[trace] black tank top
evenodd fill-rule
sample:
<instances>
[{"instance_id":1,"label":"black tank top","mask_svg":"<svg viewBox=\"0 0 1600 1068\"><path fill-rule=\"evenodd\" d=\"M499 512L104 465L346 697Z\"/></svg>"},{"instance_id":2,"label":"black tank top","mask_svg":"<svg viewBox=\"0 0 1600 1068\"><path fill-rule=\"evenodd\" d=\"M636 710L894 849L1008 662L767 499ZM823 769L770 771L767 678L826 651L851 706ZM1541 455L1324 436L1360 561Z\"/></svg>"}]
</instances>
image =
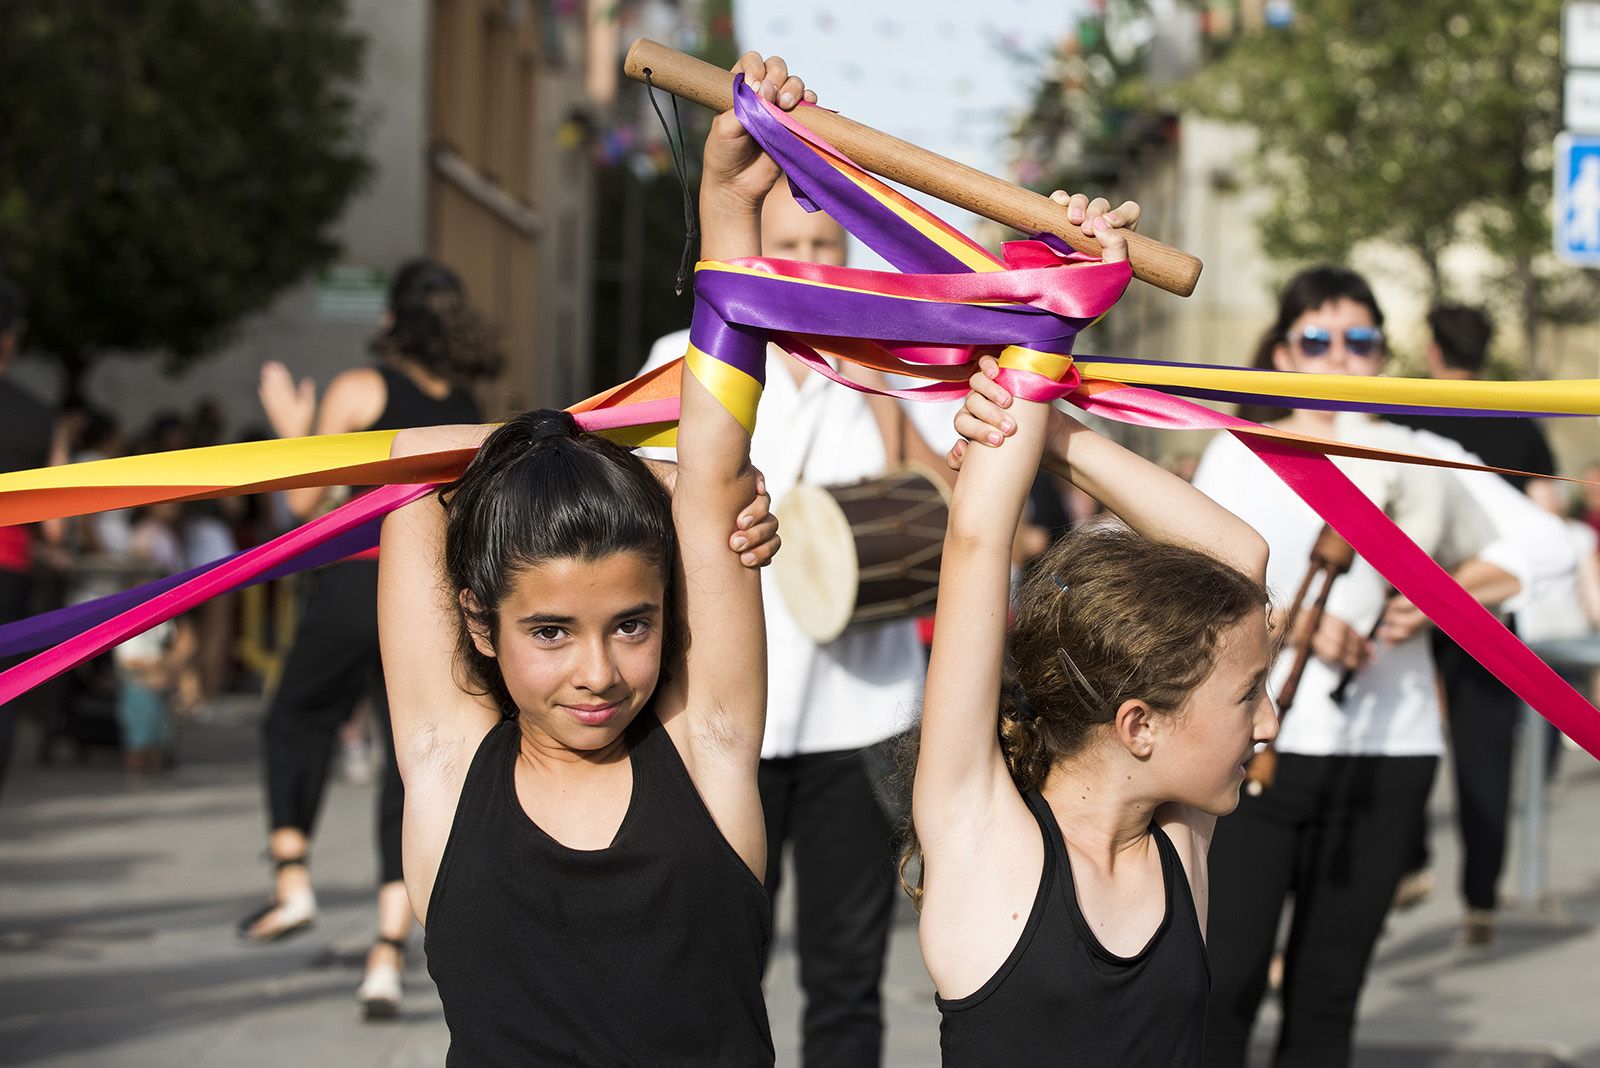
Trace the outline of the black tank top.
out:
<instances>
[{"instance_id":1,"label":"black tank top","mask_svg":"<svg viewBox=\"0 0 1600 1068\"><path fill-rule=\"evenodd\" d=\"M609 848L589 851L568 848L547 835L527 816L516 795L514 773L521 735L515 720L501 722L487 734L469 768L430 901L425 941L428 968L438 987L452 1039L447 1065L726 1066L772 1065L775 1057L761 987L771 920L767 891L717 829L663 725L647 706L628 729L633 786L629 807Z\"/></svg>"},{"instance_id":2,"label":"black tank top","mask_svg":"<svg viewBox=\"0 0 1600 1068\"><path fill-rule=\"evenodd\" d=\"M385 408L376 420L364 429L371 431L477 423L482 421L477 403L468 392L454 386L444 398L433 398L422 391L414 381L402 371L384 364L373 367L382 376L386 391ZM351 497L370 493L376 486L352 486ZM375 573L377 567L370 561L353 561L358 565L368 567Z\"/></svg>"},{"instance_id":3,"label":"black tank top","mask_svg":"<svg viewBox=\"0 0 1600 1068\"><path fill-rule=\"evenodd\" d=\"M375 368L383 378L387 395L385 409L368 430L391 430L418 427L481 422L481 417L477 404L467 392L455 387L443 398L434 398L424 393L412 379L403 372L387 365L379 364Z\"/></svg>"},{"instance_id":4,"label":"black tank top","mask_svg":"<svg viewBox=\"0 0 1600 1068\"><path fill-rule=\"evenodd\" d=\"M1161 829L1151 825L1162 865L1166 897L1166 914L1148 944L1135 957L1118 957L1101 946L1079 908L1064 840L1050 807L1036 790L1023 795L1040 827L1045 845L1045 860L1035 901L1017 946L995 974L976 992L958 1000L935 999L941 1013L941 1048L945 1067L1002 1064L1015 1068L1049 1065L1122 1066L1200 1065L1210 978L1209 964L1188 883L1175 848Z\"/></svg>"}]
</instances>

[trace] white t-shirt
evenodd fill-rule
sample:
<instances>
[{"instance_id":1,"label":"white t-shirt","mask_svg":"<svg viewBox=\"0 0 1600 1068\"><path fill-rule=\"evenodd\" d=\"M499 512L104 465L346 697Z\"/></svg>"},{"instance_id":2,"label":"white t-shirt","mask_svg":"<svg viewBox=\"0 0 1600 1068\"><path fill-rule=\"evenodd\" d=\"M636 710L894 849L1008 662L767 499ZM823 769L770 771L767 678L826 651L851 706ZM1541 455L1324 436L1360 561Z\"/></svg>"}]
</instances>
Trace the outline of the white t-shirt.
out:
<instances>
[{"instance_id":1,"label":"white t-shirt","mask_svg":"<svg viewBox=\"0 0 1600 1068\"><path fill-rule=\"evenodd\" d=\"M1523 604L1517 613L1518 633L1527 643L1587 637L1592 629L1581 602L1576 574L1566 583L1552 582ZM1586 523L1575 520L1565 520L1563 526L1575 552L1581 556L1592 557L1600 547L1595 530Z\"/></svg>"},{"instance_id":2,"label":"white t-shirt","mask_svg":"<svg viewBox=\"0 0 1600 1068\"><path fill-rule=\"evenodd\" d=\"M1334 457L1334 462L1422 548L1448 569L1472 556L1494 563L1520 579L1523 591L1502 607L1514 611L1526 597L1559 582L1577 563L1555 520L1497 475ZM1444 752L1434 670L1424 630L1403 643L1380 647L1378 661L1355 676L1342 705L1329 697L1343 672L1312 656L1308 661L1276 745L1280 751L1307 754L1432 755ZM1221 433L1211 441L1195 474L1195 485L1257 529L1271 546L1267 584L1280 611L1299 590L1322 519L1230 434ZM1352 413L1337 416L1333 437L1346 442L1473 463L1482 462L1452 440ZM1389 583L1359 557L1349 572L1335 583L1326 609L1360 633L1368 633L1382 612ZM1286 651L1274 668L1274 694L1291 668L1293 654Z\"/></svg>"},{"instance_id":3,"label":"white t-shirt","mask_svg":"<svg viewBox=\"0 0 1600 1068\"><path fill-rule=\"evenodd\" d=\"M1380 647L1377 662L1355 676L1342 704L1331 699L1344 671L1312 656L1306 663L1292 708L1284 720L1276 744L1279 751L1313 755L1347 754L1436 755L1444 751L1432 661L1425 631L1402 643ZM1277 614L1286 611L1308 571L1311 549L1324 524L1321 518L1231 434L1220 433L1209 444L1196 471L1193 484L1259 531L1270 547L1267 580ZM1408 475L1403 469L1370 470L1378 466L1336 458L1335 462L1428 551L1435 551L1438 534L1455 528L1449 509L1459 498L1447 489L1447 473L1420 482L1412 494L1398 481ZM1325 609L1362 634L1369 633L1384 609L1389 583L1360 557L1334 585ZM1270 685L1275 696L1292 666L1293 652L1287 649L1277 662ZM1401 501L1414 513L1409 524L1396 514ZM1306 594L1307 605L1317 594L1316 584Z\"/></svg>"},{"instance_id":4,"label":"white t-shirt","mask_svg":"<svg viewBox=\"0 0 1600 1068\"><path fill-rule=\"evenodd\" d=\"M925 661L914 621L901 621L850 632L825 645L817 645L794 623L770 567L763 571L763 597L767 629L769 694L762 758L862 748L909 728L919 712ZM882 440L864 395L812 372L797 387L780 349L769 348L765 386L752 445L752 463L763 472L772 501L779 503L799 480L803 461L807 481L816 484L850 482L882 472L886 464ZM938 451L954 441L953 404L902 404L929 444ZM684 354L689 331L680 331L657 340L644 369L650 370ZM668 459L672 450L641 450ZM942 417L943 433L932 432Z\"/></svg>"},{"instance_id":5,"label":"white t-shirt","mask_svg":"<svg viewBox=\"0 0 1600 1068\"><path fill-rule=\"evenodd\" d=\"M1405 642L1380 649L1376 663L1356 675L1341 705L1330 698L1343 672L1313 656L1306 663L1291 710L1285 716L1276 745L1280 752L1314 755L1345 754L1436 755L1443 752L1440 711L1433 683L1433 667L1425 632ZM1256 529L1270 546L1267 579L1276 615L1285 612L1306 574L1312 547L1324 521L1233 436L1222 432L1210 442L1196 470L1194 485ZM1325 609L1362 634L1369 632L1383 610L1388 584L1369 564L1358 558L1346 574L1336 581ZM1276 663L1269 689L1276 696L1293 663L1293 652L1287 649ZM1316 589L1307 592L1307 603L1316 595Z\"/></svg>"}]
</instances>

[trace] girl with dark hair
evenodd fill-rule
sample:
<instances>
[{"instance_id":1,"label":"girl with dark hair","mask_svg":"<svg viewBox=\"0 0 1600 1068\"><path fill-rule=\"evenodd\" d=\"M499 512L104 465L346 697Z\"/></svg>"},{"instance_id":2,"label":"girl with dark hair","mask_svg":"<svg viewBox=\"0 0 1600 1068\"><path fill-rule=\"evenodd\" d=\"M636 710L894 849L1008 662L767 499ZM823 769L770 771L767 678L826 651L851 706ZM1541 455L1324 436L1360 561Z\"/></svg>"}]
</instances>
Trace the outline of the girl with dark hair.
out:
<instances>
[{"instance_id":1,"label":"girl with dark hair","mask_svg":"<svg viewBox=\"0 0 1600 1068\"><path fill-rule=\"evenodd\" d=\"M1248 526L1169 472L1121 448L1047 405L1013 399L997 382L995 360L985 356L955 428L961 435L949 458L961 470L951 508L913 793L913 821L921 852L920 931L924 959L937 986L944 1065L1137 1064L1194 1065L1200 1061L1209 978L1205 946L1208 843L1216 818L1235 807L1253 745L1274 737L1276 720L1263 686L1271 659L1263 583L1268 548ZM1042 454L1043 467L1097 498L1132 529L1076 532L1046 552L1016 594L1014 623L1006 633L1012 538ZM1126 242L1113 226L1137 220L1137 206L1124 204L1107 224L1102 200L1086 213L1108 261L1126 257Z\"/></svg>"},{"instance_id":2,"label":"girl with dark hair","mask_svg":"<svg viewBox=\"0 0 1600 1068\"><path fill-rule=\"evenodd\" d=\"M1348 1064L1360 989L1394 892L1423 830L1425 804L1443 745L1441 714L1423 617L1360 558L1333 584L1326 610L1312 633L1313 612L1300 612L1286 644L1311 648L1290 709L1282 722L1273 784L1242 799L1237 811L1217 825L1210 861L1213 996L1206 1031L1207 1063L1241 1067L1276 945L1282 911L1293 902L1282 974L1282 1018L1274 1064L1299 1067ZM1515 593L1538 572L1539 521L1511 487L1487 473L1451 472L1408 465L1339 460L1340 469L1481 601L1491 605ZM1386 361L1381 312L1367 282L1352 271L1324 265L1296 275L1283 292L1278 315L1258 346L1255 367L1286 372L1350 375L1378 375ZM1272 547L1269 586L1279 599L1299 589L1324 522L1230 434L1216 435L1194 475L1195 486L1254 526ZM1306 409L1240 413L1299 434L1477 463L1454 443L1354 413ZM1273 687L1280 687L1294 657L1289 651L1276 664ZM1502 520L1521 530L1509 536Z\"/></svg>"},{"instance_id":3,"label":"girl with dark hair","mask_svg":"<svg viewBox=\"0 0 1600 1068\"><path fill-rule=\"evenodd\" d=\"M369 560L333 564L305 577L297 631L262 724L274 891L268 903L239 923L244 940L263 944L305 929L315 921L317 911L309 867L309 842L332 765L338 731L364 695L385 756L377 816L379 870L377 937L368 955L357 1002L365 1019L392 1017L399 1010L405 946L412 922L401 873L401 817L405 794L391 750L377 634L377 565ZM319 402L311 379L296 384L283 364L272 361L262 367L260 397L279 438L474 422L481 417L470 387L498 372L501 360L488 324L468 305L456 273L439 263L416 259L399 268L391 286L382 328L369 347L378 362L337 374ZM286 491L286 503L296 520L306 521L336 502L338 491L314 487Z\"/></svg>"},{"instance_id":4,"label":"girl with dark hair","mask_svg":"<svg viewBox=\"0 0 1600 1068\"><path fill-rule=\"evenodd\" d=\"M1257 370L1297 370L1297 357L1325 373L1376 373L1388 357L1383 328L1384 316L1369 285L1361 275L1345 268L1323 264L1298 273L1287 285L1281 295L1277 316L1258 341L1250 366ZM1263 423L1291 418L1295 414L1291 409L1258 405L1241 405L1240 417Z\"/></svg>"},{"instance_id":5,"label":"girl with dark hair","mask_svg":"<svg viewBox=\"0 0 1600 1068\"><path fill-rule=\"evenodd\" d=\"M530 412L493 431L460 481L387 517L380 556L380 629L400 768L406 782L406 879L452 1038L450 1064L772 1064L774 1054L760 985L771 918L763 882L765 842L757 779L767 691L760 579L734 551L745 549L753 483L748 432L691 373L683 374L676 486L670 499L639 458L604 439L579 435L570 415ZM717 118L705 147L701 194L702 256L717 260L759 254L759 206L779 173L729 112ZM736 67L764 97L790 109L809 95L781 61L750 54ZM396 454L477 444L480 427L402 433Z\"/></svg>"}]
</instances>

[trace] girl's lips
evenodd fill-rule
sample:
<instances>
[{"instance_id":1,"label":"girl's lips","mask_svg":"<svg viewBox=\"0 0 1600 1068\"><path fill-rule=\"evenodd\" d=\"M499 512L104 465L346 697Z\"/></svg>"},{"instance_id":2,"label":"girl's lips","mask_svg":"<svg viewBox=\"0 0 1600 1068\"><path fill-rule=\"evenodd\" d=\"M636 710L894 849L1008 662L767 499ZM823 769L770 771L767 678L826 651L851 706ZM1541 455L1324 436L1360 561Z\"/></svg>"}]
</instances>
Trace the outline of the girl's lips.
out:
<instances>
[{"instance_id":1,"label":"girl's lips","mask_svg":"<svg viewBox=\"0 0 1600 1068\"><path fill-rule=\"evenodd\" d=\"M616 703L601 705L569 705L565 706L572 715L581 722L587 725L600 725L608 721L615 713L618 708Z\"/></svg>"}]
</instances>

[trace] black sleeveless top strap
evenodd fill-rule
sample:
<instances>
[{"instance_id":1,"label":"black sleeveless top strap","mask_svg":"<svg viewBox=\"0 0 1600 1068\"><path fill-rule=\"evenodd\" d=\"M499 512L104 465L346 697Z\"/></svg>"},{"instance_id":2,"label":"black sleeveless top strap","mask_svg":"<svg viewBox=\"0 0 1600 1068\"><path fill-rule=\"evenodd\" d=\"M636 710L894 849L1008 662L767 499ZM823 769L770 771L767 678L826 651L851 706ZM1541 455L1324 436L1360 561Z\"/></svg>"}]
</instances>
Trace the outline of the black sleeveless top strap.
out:
<instances>
[{"instance_id":1,"label":"black sleeveless top strap","mask_svg":"<svg viewBox=\"0 0 1600 1068\"><path fill-rule=\"evenodd\" d=\"M1148 944L1135 957L1117 957L1100 944L1078 906L1065 841L1047 801L1035 790L1024 795L1045 840L1045 860L1034 905L1013 952L988 982L970 996L954 1000L935 999L941 1014L941 1047L945 1068L1003 1064L1011 1068L1075 1065L1094 1066L1201 1065L1205 1017L1210 985L1209 963L1183 865L1166 833L1151 824L1161 861L1166 893L1166 914Z\"/></svg>"},{"instance_id":2,"label":"black sleeveless top strap","mask_svg":"<svg viewBox=\"0 0 1600 1068\"><path fill-rule=\"evenodd\" d=\"M369 431L394 430L421 427L478 423L483 420L477 403L467 391L455 386L443 399L427 396L404 372L381 362L373 367L383 378L386 391L386 405L378 419L365 429ZM370 493L376 486L352 487L352 497ZM369 561L352 562L371 570L375 577L376 567Z\"/></svg>"},{"instance_id":3,"label":"black sleeveless top strap","mask_svg":"<svg viewBox=\"0 0 1600 1068\"><path fill-rule=\"evenodd\" d=\"M516 795L514 772L521 740L517 722L508 719L489 731L469 767L430 901L425 941L428 968L437 985L451 1035L448 1066L745 1066L774 1064L774 1053L761 986L771 922L767 892L722 835L700 798L666 729L647 706L628 729L633 786L629 807L610 846L597 850L572 850L550 837L528 817Z\"/></svg>"},{"instance_id":4,"label":"black sleeveless top strap","mask_svg":"<svg viewBox=\"0 0 1600 1068\"><path fill-rule=\"evenodd\" d=\"M396 430L414 427L477 423L481 421L479 407L468 392L454 386L444 398L434 398L424 393L410 377L396 368L380 363L374 367L383 378L387 392L386 408L369 430Z\"/></svg>"}]
</instances>

